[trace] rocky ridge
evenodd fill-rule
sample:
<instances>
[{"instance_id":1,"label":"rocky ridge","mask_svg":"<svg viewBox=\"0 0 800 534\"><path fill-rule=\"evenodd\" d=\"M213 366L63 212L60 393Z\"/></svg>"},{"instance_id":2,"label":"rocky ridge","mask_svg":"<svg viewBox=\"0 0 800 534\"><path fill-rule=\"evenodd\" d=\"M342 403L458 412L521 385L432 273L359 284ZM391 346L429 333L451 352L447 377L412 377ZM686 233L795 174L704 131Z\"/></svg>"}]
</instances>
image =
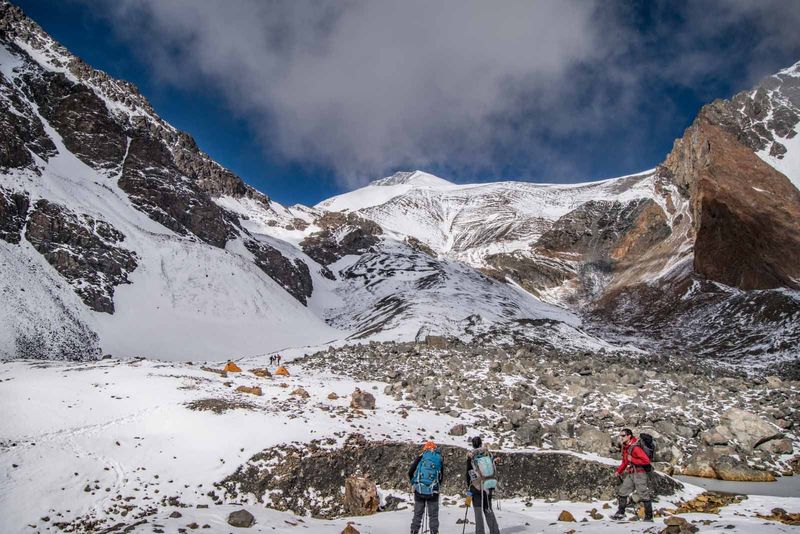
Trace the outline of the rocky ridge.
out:
<instances>
[{"instance_id":1,"label":"rocky ridge","mask_svg":"<svg viewBox=\"0 0 800 534\"><path fill-rule=\"evenodd\" d=\"M313 441L307 444L272 448L254 456L232 474L217 485L226 500L239 500L252 496L272 508L324 518L340 517L349 511L341 492L347 477L356 474L375 482L383 492L394 491L404 495L408 490L407 468L419 452L418 445L388 441L372 442L354 433L339 447L331 447L335 440L328 443ZM547 452L529 453L499 453L495 457L502 470L496 498L550 499L584 501L613 499L615 491L614 475L607 465L564 453ZM462 494L467 486L464 469L467 449L442 445L441 450L445 467L442 495L449 496ZM656 475L655 483L658 494L671 495L683 487L679 483L663 475ZM389 494L384 501L395 504L404 498Z\"/></svg>"}]
</instances>

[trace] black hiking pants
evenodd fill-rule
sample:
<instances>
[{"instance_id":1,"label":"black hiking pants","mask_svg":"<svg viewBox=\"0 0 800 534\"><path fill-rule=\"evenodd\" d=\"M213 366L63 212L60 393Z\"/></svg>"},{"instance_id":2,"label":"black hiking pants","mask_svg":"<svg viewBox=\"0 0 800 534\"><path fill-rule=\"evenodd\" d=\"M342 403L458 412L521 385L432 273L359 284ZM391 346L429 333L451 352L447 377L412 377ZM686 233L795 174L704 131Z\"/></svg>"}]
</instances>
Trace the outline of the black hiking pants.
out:
<instances>
[{"instance_id":1,"label":"black hiking pants","mask_svg":"<svg viewBox=\"0 0 800 534\"><path fill-rule=\"evenodd\" d=\"M418 534L423 520L423 516L427 508L429 528L431 534L438 534L439 530L439 495L435 494L431 496L423 496L416 492L414 494L414 512L410 530L411 534Z\"/></svg>"},{"instance_id":2,"label":"black hiking pants","mask_svg":"<svg viewBox=\"0 0 800 534\"><path fill-rule=\"evenodd\" d=\"M499 527L492 508L492 489L481 491L473 489L473 499L472 501L474 510L476 530L476 534L485 534L484 523L484 516L489 530L489 534L499 534Z\"/></svg>"}]
</instances>

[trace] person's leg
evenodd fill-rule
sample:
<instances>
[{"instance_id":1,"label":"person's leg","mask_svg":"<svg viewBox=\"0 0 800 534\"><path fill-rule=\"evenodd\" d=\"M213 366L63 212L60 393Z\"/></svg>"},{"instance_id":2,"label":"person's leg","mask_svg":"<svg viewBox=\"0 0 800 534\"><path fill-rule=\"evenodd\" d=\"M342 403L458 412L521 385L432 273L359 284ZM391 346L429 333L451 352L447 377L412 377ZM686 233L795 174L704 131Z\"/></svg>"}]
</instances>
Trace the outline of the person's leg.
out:
<instances>
[{"instance_id":1,"label":"person's leg","mask_svg":"<svg viewBox=\"0 0 800 534\"><path fill-rule=\"evenodd\" d=\"M484 492L483 505L483 511L490 534L499 534L499 527L493 510L492 501L492 495L493 491L489 490L488 492Z\"/></svg>"},{"instance_id":2,"label":"person's leg","mask_svg":"<svg viewBox=\"0 0 800 534\"><path fill-rule=\"evenodd\" d=\"M436 497L431 499L427 501L428 514L430 530L430 534L438 534L439 530L439 500L438 495Z\"/></svg>"},{"instance_id":3,"label":"person's leg","mask_svg":"<svg viewBox=\"0 0 800 534\"><path fill-rule=\"evenodd\" d=\"M625 509L627 505L628 497L634 490L634 484L632 476L629 472L623 475L623 480L617 491L618 499L618 508L616 513L612 517L612 519L621 519L625 517Z\"/></svg>"},{"instance_id":4,"label":"person's leg","mask_svg":"<svg viewBox=\"0 0 800 534\"><path fill-rule=\"evenodd\" d=\"M651 478L649 473L634 473L633 478L636 492L642 500L645 510L645 521L653 521L653 516L652 504L653 492L651 482Z\"/></svg>"},{"instance_id":5,"label":"person's leg","mask_svg":"<svg viewBox=\"0 0 800 534\"><path fill-rule=\"evenodd\" d=\"M477 534L485 534L483 518L482 503L481 492L473 488L472 490L473 494L473 507L475 519L475 523L476 527L475 532Z\"/></svg>"},{"instance_id":6,"label":"person's leg","mask_svg":"<svg viewBox=\"0 0 800 534\"><path fill-rule=\"evenodd\" d=\"M410 530L411 534L418 534L422 521L425 510L425 501L416 495L415 495L413 516Z\"/></svg>"}]
</instances>

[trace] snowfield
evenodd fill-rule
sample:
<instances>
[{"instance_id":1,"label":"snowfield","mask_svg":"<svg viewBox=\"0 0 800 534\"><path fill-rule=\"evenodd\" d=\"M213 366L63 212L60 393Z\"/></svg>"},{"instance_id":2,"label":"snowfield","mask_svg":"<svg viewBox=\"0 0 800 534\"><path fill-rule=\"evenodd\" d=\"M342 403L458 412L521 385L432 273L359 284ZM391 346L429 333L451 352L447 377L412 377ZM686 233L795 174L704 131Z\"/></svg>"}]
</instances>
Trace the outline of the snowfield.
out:
<instances>
[{"instance_id":1,"label":"snowfield","mask_svg":"<svg viewBox=\"0 0 800 534\"><path fill-rule=\"evenodd\" d=\"M193 523L210 526L210 532L230 532L226 519L229 512L245 507L255 515L257 523L248 532L340 532L350 520L363 534L403 532L410 522L410 510L381 513L368 517L325 521L272 510L254 502L215 504L206 493L254 454L272 446L332 436L339 444L345 435L357 430L370 438L418 442L432 435L438 442L464 446L465 437L450 437L446 431L455 423L452 417L405 405L382 393L383 384L353 381L339 376L301 371L289 377L259 378L246 371L265 362L261 358L239 362L245 373L230 373L227 379L200 369L201 363L167 363L148 360L105 360L90 363L10 362L0 365L0 408L4 415L0 423L0 533L61 532L54 524L79 518L106 519L105 526L135 524L140 510L155 510L130 531L151 533L157 524L169 533ZM601 502L581 503L506 500L497 514L504 534L520 532L563 532L570 527L584 533L643 532L652 525L595 520L569 525L555 521L561 510L569 510L580 522L593 507L608 515ZM732 532L792 532L797 528L758 519L756 513L768 514L771 509L780 506L791 512L800 508L800 498L754 497L722 509L721 515L697 514L682 515L688 520L710 521L709 525L698 524L703 532L715 532L722 528ZM377 409L350 421L345 415L350 393L357 386L375 394ZM221 414L187 409L187 404L211 398L246 403L247 409L232 409ZM464 508L444 505L441 512L442 533L459 531ZM238 385L261 386L265 394L261 397L233 392ZM689 486L673 499L694 497L701 489ZM290 393L301 385L311 396L305 402ZM404 408L409 416L401 419L396 412ZM328 400L328 393L337 392L339 400ZM168 517L176 510L182 517Z\"/></svg>"}]
</instances>

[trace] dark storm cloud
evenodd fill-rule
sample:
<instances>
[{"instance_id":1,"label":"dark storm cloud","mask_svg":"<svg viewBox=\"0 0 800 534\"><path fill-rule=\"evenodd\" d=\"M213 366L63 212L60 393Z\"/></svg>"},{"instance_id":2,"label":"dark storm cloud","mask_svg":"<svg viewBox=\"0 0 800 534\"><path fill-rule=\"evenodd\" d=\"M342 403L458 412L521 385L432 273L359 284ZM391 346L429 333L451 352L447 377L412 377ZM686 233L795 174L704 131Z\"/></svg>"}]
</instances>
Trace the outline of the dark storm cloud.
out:
<instances>
[{"instance_id":1,"label":"dark storm cloud","mask_svg":"<svg viewBox=\"0 0 800 534\"><path fill-rule=\"evenodd\" d=\"M718 84L743 75L748 83L767 73L771 56L797 48L800 2L711 0L703 2L627 4L559 1L517 2L298 2L159 0L131 0L104 5L118 32L144 53L163 81L182 86L210 85L223 93L231 109L247 118L268 153L287 159L332 168L348 187L400 166L445 168L462 175L502 173L509 164L538 179L574 179L585 173L593 152L607 150L609 136L616 136L632 153L621 151L619 158L629 157L650 130L675 127L674 103L665 98L658 106L649 106L670 84L713 93ZM577 158L576 147L589 147Z\"/></svg>"}]
</instances>

